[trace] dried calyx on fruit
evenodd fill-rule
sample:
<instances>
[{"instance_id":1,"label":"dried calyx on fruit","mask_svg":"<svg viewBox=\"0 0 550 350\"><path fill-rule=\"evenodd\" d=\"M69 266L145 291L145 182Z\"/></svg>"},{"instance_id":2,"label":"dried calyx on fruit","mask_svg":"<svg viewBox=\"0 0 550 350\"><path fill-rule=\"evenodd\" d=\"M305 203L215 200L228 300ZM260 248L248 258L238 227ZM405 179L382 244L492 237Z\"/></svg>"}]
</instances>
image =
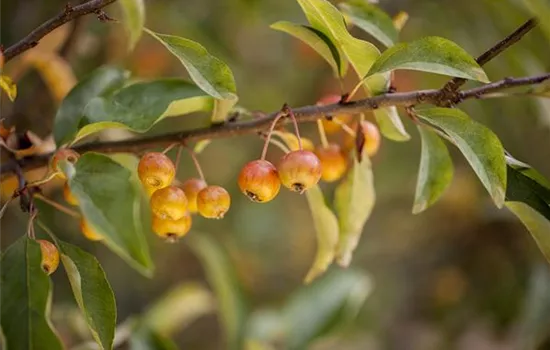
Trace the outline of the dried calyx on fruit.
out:
<instances>
[{"instance_id":1,"label":"dried calyx on fruit","mask_svg":"<svg viewBox=\"0 0 550 350\"><path fill-rule=\"evenodd\" d=\"M145 186L156 189L160 189L169 186L172 182L175 176L175 167L173 163L165 154L158 152L149 152L142 156L138 165L138 175L141 181Z\"/></svg>"}]
</instances>

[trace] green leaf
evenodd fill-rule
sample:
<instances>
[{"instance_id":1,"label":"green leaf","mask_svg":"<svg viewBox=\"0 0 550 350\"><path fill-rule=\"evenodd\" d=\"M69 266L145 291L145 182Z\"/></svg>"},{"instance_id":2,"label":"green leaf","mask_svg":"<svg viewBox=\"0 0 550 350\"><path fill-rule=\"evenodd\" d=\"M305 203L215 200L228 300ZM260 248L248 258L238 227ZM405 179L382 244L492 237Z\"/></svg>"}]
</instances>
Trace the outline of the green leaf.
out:
<instances>
[{"instance_id":1,"label":"green leaf","mask_svg":"<svg viewBox=\"0 0 550 350\"><path fill-rule=\"evenodd\" d=\"M140 272L147 276L152 276L153 266L144 234L141 211L141 193L135 184L137 175L118 162L103 154L89 152L82 155L74 167L74 174L69 170L64 170L69 179L68 183L72 192L78 200L82 214L85 218L105 239L105 244Z\"/></svg>"},{"instance_id":2,"label":"green leaf","mask_svg":"<svg viewBox=\"0 0 550 350\"><path fill-rule=\"evenodd\" d=\"M364 154L360 163L354 155L354 164L344 179L337 187L335 193L335 201L334 205L338 215L340 234L336 251L336 258L339 265L348 267L351 261L353 252L357 246L365 224L372 211L375 201L375 193L371 163L367 156Z\"/></svg>"},{"instance_id":3,"label":"green leaf","mask_svg":"<svg viewBox=\"0 0 550 350\"><path fill-rule=\"evenodd\" d=\"M382 134L389 139L401 142L410 140L410 136L406 131L395 106L391 106L374 110L374 114L378 125Z\"/></svg>"},{"instance_id":4,"label":"green leaf","mask_svg":"<svg viewBox=\"0 0 550 350\"><path fill-rule=\"evenodd\" d=\"M338 242L339 229L338 226L338 221L335 215L326 204L323 194L319 186L317 185L305 191L306 196L312 215L314 227L316 232L317 242L317 246L316 255L313 263L306 275L304 279L305 284L310 283L315 279L323 274L334 260L335 254L335 249Z\"/></svg>"},{"instance_id":5,"label":"green leaf","mask_svg":"<svg viewBox=\"0 0 550 350\"><path fill-rule=\"evenodd\" d=\"M128 33L129 39L128 45L130 50L133 49L140 38L144 27L145 21L145 6L143 0L120 0L119 3L121 7L123 13L124 19L123 23L125 28Z\"/></svg>"},{"instance_id":6,"label":"green leaf","mask_svg":"<svg viewBox=\"0 0 550 350\"><path fill-rule=\"evenodd\" d=\"M226 349L241 349L243 345L244 327L247 312L245 302L235 272L231 267L232 266L226 253L220 244L207 234L200 232L194 232L194 234L187 237L187 241L192 250L197 256L206 272L207 279L209 283L213 288L217 297L220 321L224 329L227 343Z\"/></svg>"},{"instance_id":7,"label":"green leaf","mask_svg":"<svg viewBox=\"0 0 550 350\"><path fill-rule=\"evenodd\" d=\"M393 46L397 42L399 33L393 24L391 17L378 7L364 0L349 0L339 4L340 7L345 15L350 19L352 23L371 35L387 47Z\"/></svg>"},{"instance_id":8,"label":"green leaf","mask_svg":"<svg viewBox=\"0 0 550 350\"><path fill-rule=\"evenodd\" d=\"M68 142L75 136L79 128L85 107L92 98L104 95L122 86L130 74L128 72L114 67L104 66L97 69L78 83L68 94L60 105L55 118L53 134L57 145L59 146Z\"/></svg>"},{"instance_id":9,"label":"green leaf","mask_svg":"<svg viewBox=\"0 0 550 350\"><path fill-rule=\"evenodd\" d=\"M23 235L3 253L1 259L0 284L2 288L0 295L0 322L4 339L3 345L6 349L13 350L42 349L54 350L63 349L63 345L55 333L49 319L49 312L51 301L51 284L50 279L41 268L41 249L37 242L28 238L27 235Z\"/></svg>"},{"instance_id":10,"label":"green leaf","mask_svg":"<svg viewBox=\"0 0 550 350\"><path fill-rule=\"evenodd\" d=\"M336 76L341 76L345 75L344 66L341 66L341 60L337 49L327 36L319 30L306 25L295 24L287 21L280 21L269 26L272 28L289 34L299 39L310 46L312 48L327 61L334 71Z\"/></svg>"},{"instance_id":11,"label":"green leaf","mask_svg":"<svg viewBox=\"0 0 550 350\"><path fill-rule=\"evenodd\" d=\"M447 148L445 144L435 132L419 124L418 128L421 138L422 146L420 164L413 210L414 214L422 212L438 200L450 184L453 176L453 164Z\"/></svg>"},{"instance_id":12,"label":"green leaf","mask_svg":"<svg viewBox=\"0 0 550 350\"><path fill-rule=\"evenodd\" d=\"M234 77L230 69L224 62L213 56L201 45L191 40L175 36L156 33L145 28L144 30L161 43L184 65L193 81L205 92L216 99L212 120L213 123L220 123L225 120L229 111L237 103L236 87Z\"/></svg>"},{"instance_id":13,"label":"green leaf","mask_svg":"<svg viewBox=\"0 0 550 350\"><path fill-rule=\"evenodd\" d=\"M369 277L361 272L349 269L332 271L310 285L301 288L291 296L282 311L282 322L286 343L285 349L306 349L312 340L329 332L339 326L353 320L364 301L372 289L372 283Z\"/></svg>"},{"instance_id":14,"label":"green leaf","mask_svg":"<svg viewBox=\"0 0 550 350\"><path fill-rule=\"evenodd\" d=\"M541 28L549 41L550 41L550 25L547 20L550 16L550 3L546 0L522 0L528 9L532 14L538 18L538 24Z\"/></svg>"},{"instance_id":15,"label":"green leaf","mask_svg":"<svg viewBox=\"0 0 550 350\"><path fill-rule=\"evenodd\" d=\"M116 310L115 297L103 270L96 258L92 255L73 245L59 241L58 245L61 255L61 259L67 274L76 302L83 313L90 329L93 337L101 349L111 349L112 347L116 324Z\"/></svg>"},{"instance_id":16,"label":"green leaf","mask_svg":"<svg viewBox=\"0 0 550 350\"><path fill-rule=\"evenodd\" d=\"M456 44L449 40L438 37L427 37L408 43L401 43L394 46L385 51L374 63L367 75L386 72L398 69L409 69L435 73L485 82L489 82L488 78L483 70L469 54Z\"/></svg>"},{"instance_id":17,"label":"green leaf","mask_svg":"<svg viewBox=\"0 0 550 350\"><path fill-rule=\"evenodd\" d=\"M149 329L140 327L133 332L129 340L130 350L177 350L178 348L174 342L168 338L156 332Z\"/></svg>"},{"instance_id":18,"label":"green leaf","mask_svg":"<svg viewBox=\"0 0 550 350\"><path fill-rule=\"evenodd\" d=\"M501 208L504 203L506 187L506 165L503 146L497 136L489 129L473 120L463 112L457 109L445 108L430 108L416 111L419 118L440 129L449 136L450 140L458 147L472 167L479 178L492 197L497 207Z\"/></svg>"},{"instance_id":19,"label":"green leaf","mask_svg":"<svg viewBox=\"0 0 550 350\"><path fill-rule=\"evenodd\" d=\"M531 234L536 243L548 262L550 262L550 221L537 211L530 206L522 202L517 202L507 201L505 204L522 222Z\"/></svg>"},{"instance_id":20,"label":"green leaf","mask_svg":"<svg viewBox=\"0 0 550 350\"><path fill-rule=\"evenodd\" d=\"M509 165L507 168L507 185L506 200L514 202L522 202L528 205L550 220L550 189L537 180L529 176L531 173L525 173Z\"/></svg>"},{"instance_id":21,"label":"green leaf","mask_svg":"<svg viewBox=\"0 0 550 350\"><path fill-rule=\"evenodd\" d=\"M111 96L105 97L97 97L90 100L83 112L83 118L80 123L78 132L74 138L78 139L107 128L123 128L142 133L147 131L158 122L168 116L178 115L211 109L211 97L206 95L202 90L195 85L182 79L162 79L152 81L133 84L119 90Z\"/></svg>"}]
</instances>

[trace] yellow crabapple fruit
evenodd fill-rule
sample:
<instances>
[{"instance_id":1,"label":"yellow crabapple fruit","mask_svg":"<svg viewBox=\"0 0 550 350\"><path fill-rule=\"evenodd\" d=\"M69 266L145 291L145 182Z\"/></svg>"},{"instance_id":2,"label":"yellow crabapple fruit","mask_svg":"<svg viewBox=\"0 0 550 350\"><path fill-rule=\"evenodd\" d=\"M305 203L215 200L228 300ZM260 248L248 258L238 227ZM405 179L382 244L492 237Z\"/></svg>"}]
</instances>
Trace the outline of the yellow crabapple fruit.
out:
<instances>
[{"instance_id":1,"label":"yellow crabapple fruit","mask_svg":"<svg viewBox=\"0 0 550 350\"><path fill-rule=\"evenodd\" d=\"M197 178L191 178L182 183L181 187L185 194L188 200L188 209L190 213L197 213L198 210L197 205L197 197L199 192L203 189L207 187L207 185L205 181L201 179Z\"/></svg>"},{"instance_id":2,"label":"yellow crabapple fruit","mask_svg":"<svg viewBox=\"0 0 550 350\"><path fill-rule=\"evenodd\" d=\"M241 171L238 178L238 184L241 192L254 202L263 203L271 201L278 193L280 189L280 179L276 167L271 162L264 160L255 160L246 164Z\"/></svg>"},{"instance_id":3,"label":"yellow crabapple fruit","mask_svg":"<svg viewBox=\"0 0 550 350\"><path fill-rule=\"evenodd\" d=\"M169 186L172 182L175 176L175 167L173 163L165 154L158 152L149 152L142 156L138 165L138 175L142 183L146 186L158 189Z\"/></svg>"},{"instance_id":4,"label":"yellow crabapple fruit","mask_svg":"<svg viewBox=\"0 0 550 350\"><path fill-rule=\"evenodd\" d=\"M284 155L279 163L277 168L282 185L293 191L302 193L319 182L322 172L321 163L318 157L311 151L302 150L300 151L292 151Z\"/></svg>"},{"instance_id":5,"label":"yellow crabapple fruit","mask_svg":"<svg viewBox=\"0 0 550 350\"><path fill-rule=\"evenodd\" d=\"M188 206L188 200L183 190L177 186L172 185L156 190L152 195L150 199L150 206L154 215L162 219L178 220L186 214Z\"/></svg>"},{"instance_id":6,"label":"yellow crabapple fruit","mask_svg":"<svg viewBox=\"0 0 550 350\"><path fill-rule=\"evenodd\" d=\"M200 191L197 196L197 207L199 214L206 218L217 219L223 218L226 213L230 208L231 200L229 193L222 187L218 186L208 186Z\"/></svg>"}]
</instances>

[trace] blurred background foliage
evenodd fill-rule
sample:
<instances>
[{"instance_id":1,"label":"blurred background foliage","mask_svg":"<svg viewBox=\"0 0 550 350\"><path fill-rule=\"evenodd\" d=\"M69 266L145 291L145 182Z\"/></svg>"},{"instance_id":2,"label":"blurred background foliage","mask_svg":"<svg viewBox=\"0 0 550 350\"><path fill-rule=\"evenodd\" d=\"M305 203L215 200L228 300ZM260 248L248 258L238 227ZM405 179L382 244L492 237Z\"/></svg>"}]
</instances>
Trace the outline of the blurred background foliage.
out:
<instances>
[{"instance_id":1,"label":"blurred background foliage","mask_svg":"<svg viewBox=\"0 0 550 350\"><path fill-rule=\"evenodd\" d=\"M421 144L412 123L404 121L413 138L408 144L385 141L373 160L377 201L348 272L333 271L310 287L301 284L315 253L315 235L305 198L285 191L274 202L256 206L237 191L236 179L241 165L260 155L262 140L253 136L213 141L199 157L209 182L225 186L232 193L232 208L223 221L195 220L191 233L180 244L170 245L150 236L157 271L151 280L141 276L100 244L89 243L79 232L78 223L59 212L51 212L51 229L64 241L72 242L98 256L117 296L118 323L128 322L150 309L167 291L187 283L198 294L181 308L190 314L172 319L161 312L160 320L178 323L167 331L181 349L220 349L229 347L227 329L248 334L254 339L267 339L279 349L281 334L295 348L305 348L305 341L325 333L307 347L314 349L550 349L550 269L523 225L505 209L497 210L463 158L454 151L456 171L452 186L435 206L417 217L411 214ZM273 111L286 102L293 106L312 104L325 93L349 91L356 81L352 73L341 87L331 74L330 67L310 49L288 35L269 29L269 24L282 19L305 23L297 2L272 0L148 0L146 25L158 32L174 34L195 40L229 64L235 75L241 105L250 110ZM380 6L392 15L404 10L411 16L400 37L404 41L435 34L454 40L475 57L530 18L521 0L380 0ZM73 44L63 54L78 79L102 63L122 64L140 78L186 75L181 65L153 39L144 36L132 54L127 54L125 33L118 24L104 25L91 16L78 20ZM462 105L469 115L492 128L512 154L550 177L550 100L516 97L467 102ZM55 94L34 70L18 70L20 64L16 59L5 68L15 74L19 95L13 105L2 95L2 116L19 130L31 129L43 138L50 134L56 106ZM550 71L548 40L538 28L485 67L491 80ZM28 0L2 2L1 41L5 46L14 42L64 7L66 0ZM68 345L78 344L90 337L76 311L67 280L59 273L54 275L54 322ZM423 73L398 72L395 83L398 91L439 87L447 78ZM14 204L2 220L1 247L5 247L25 232L26 218ZM162 121L149 133L159 133L204 125L207 116L197 115ZM331 324L353 299L352 288L361 288L345 323ZM156 337L156 325L131 342L136 349ZM181 180L196 174L190 159L184 157L178 173ZM44 189L49 196L63 201L59 182ZM303 132L318 143L313 125L303 125ZM206 282L225 296L215 302ZM210 266L212 253L226 271ZM120 132L100 135L104 139L124 137ZM113 5L106 11L115 18L122 16ZM332 197L333 186L322 185L328 199ZM281 155L275 147L267 157L275 160ZM353 28L352 34L370 40L363 32ZM9 183L2 183L3 196L9 192ZM246 346L261 349L261 344L251 341ZM224 318L217 319L215 309L224 311ZM338 289L349 284L347 292ZM43 169L32 176L39 177Z\"/></svg>"}]
</instances>

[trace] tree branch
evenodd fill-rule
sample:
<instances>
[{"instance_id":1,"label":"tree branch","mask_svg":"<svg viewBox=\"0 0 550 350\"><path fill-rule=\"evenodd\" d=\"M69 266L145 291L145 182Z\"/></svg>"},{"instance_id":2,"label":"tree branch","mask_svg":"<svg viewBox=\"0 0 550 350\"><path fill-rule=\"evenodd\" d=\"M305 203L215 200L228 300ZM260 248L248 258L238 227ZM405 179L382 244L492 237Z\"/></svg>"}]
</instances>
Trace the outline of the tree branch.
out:
<instances>
[{"instance_id":1,"label":"tree branch","mask_svg":"<svg viewBox=\"0 0 550 350\"><path fill-rule=\"evenodd\" d=\"M68 22L79 17L92 13L96 13L100 16L100 10L104 7L112 3L117 0L91 0L80 5L74 7L67 4L64 10L35 29L25 37L18 42L9 47L3 52L5 61L7 62L18 55L31 48L35 47L42 38L55 29Z\"/></svg>"},{"instance_id":2,"label":"tree branch","mask_svg":"<svg viewBox=\"0 0 550 350\"><path fill-rule=\"evenodd\" d=\"M526 34L537 25L537 20L533 18L530 19L508 36L499 42L479 56L476 61L480 66L484 65L521 39ZM453 96L456 92L467 80L462 78L452 78L441 90L440 101L452 101Z\"/></svg>"},{"instance_id":3,"label":"tree branch","mask_svg":"<svg viewBox=\"0 0 550 350\"><path fill-rule=\"evenodd\" d=\"M120 152L135 152L156 147L161 147L180 142L229 137L264 132L279 112L275 112L253 120L238 122L230 122L220 125L213 125L209 127L147 137L108 142L95 142L79 145L72 148L79 153L94 151L109 153ZM344 113L349 114L355 114L388 106L410 106L418 104L425 104L440 105L440 96L441 90L432 89L400 93L389 93L351 102L320 106L314 105L295 108L293 110L297 121L301 123L314 121L325 116ZM484 95L513 87L539 84L550 79L550 72L542 75L522 78L508 78L465 91L459 92L457 104L468 99L480 98ZM53 154L47 154L23 159L18 162L27 170L43 166L47 164ZM1 174L4 175L15 172L9 163L1 166ZM288 118L280 122L285 123L289 122Z\"/></svg>"}]
</instances>

